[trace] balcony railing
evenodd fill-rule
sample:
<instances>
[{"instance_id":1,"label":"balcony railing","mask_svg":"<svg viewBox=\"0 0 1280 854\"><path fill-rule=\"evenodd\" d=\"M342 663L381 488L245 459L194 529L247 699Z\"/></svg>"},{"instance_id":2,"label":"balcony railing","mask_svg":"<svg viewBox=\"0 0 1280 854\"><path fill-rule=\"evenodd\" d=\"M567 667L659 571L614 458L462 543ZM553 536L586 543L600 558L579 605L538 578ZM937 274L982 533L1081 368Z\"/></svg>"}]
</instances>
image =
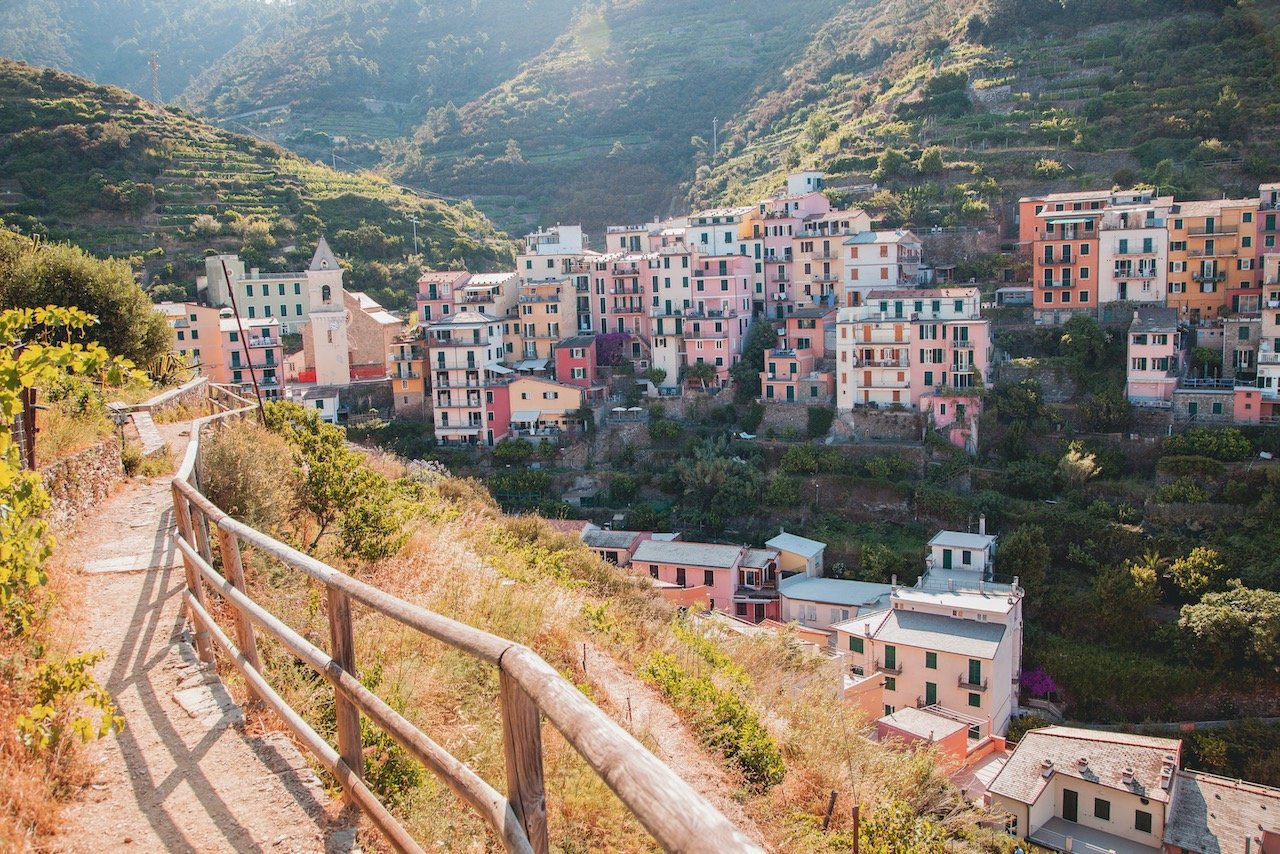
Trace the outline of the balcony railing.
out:
<instances>
[{"instance_id":1,"label":"balcony railing","mask_svg":"<svg viewBox=\"0 0 1280 854\"><path fill-rule=\"evenodd\" d=\"M973 340L969 339L952 339L951 344L953 348L965 349L969 349L973 348L974 344Z\"/></svg>"},{"instance_id":2,"label":"balcony railing","mask_svg":"<svg viewBox=\"0 0 1280 854\"><path fill-rule=\"evenodd\" d=\"M878 660L874 662L876 670L892 675L901 675L902 671L902 667L901 662L894 662L893 664L883 663Z\"/></svg>"},{"instance_id":3,"label":"balcony railing","mask_svg":"<svg viewBox=\"0 0 1280 854\"><path fill-rule=\"evenodd\" d=\"M962 675L958 677L958 688L971 691L984 692L988 689L988 679L984 678L978 683L974 683L967 681L967 677Z\"/></svg>"},{"instance_id":4,"label":"balcony railing","mask_svg":"<svg viewBox=\"0 0 1280 854\"><path fill-rule=\"evenodd\" d=\"M818 282L838 282L840 279L840 273L832 271L829 272L826 271L813 274L813 281Z\"/></svg>"},{"instance_id":5,"label":"balcony railing","mask_svg":"<svg viewBox=\"0 0 1280 854\"><path fill-rule=\"evenodd\" d=\"M248 339L249 346L255 348L274 348L280 346L280 341L278 338L264 337L252 337Z\"/></svg>"},{"instance_id":6,"label":"balcony railing","mask_svg":"<svg viewBox=\"0 0 1280 854\"><path fill-rule=\"evenodd\" d=\"M1238 233L1238 226L1230 225L1232 226L1217 224L1212 227L1195 227L1188 229L1188 234L1194 237L1203 236L1226 235L1234 235Z\"/></svg>"},{"instance_id":7,"label":"balcony railing","mask_svg":"<svg viewBox=\"0 0 1280 854\"><path fill-rule=\"evenodd\" d=\"M418 371L404 371L397 373L391 375L393 379L420 379L422 375Z\"/></svg>"},{"instance_id":8,"label":"balcony railing","mask_svg":"<svg viewBox=\"0 0 1280 854\"><path fill-rule=\"evenodd\" d=\"M1225 272L1201 272L1192 273L1192 279L1197 282L1220 282L1225 280L1226 276Z\"/></svg>"},{"instance_id":9,"label":"balcony railing","mask_svg":"<svg viewBox=\"0 0 1280 854\"><path fill-rule=\"evenodd\" d=\"M1073 280L1067 279L1051 279L1040 282L1043 288L1069 288L1074 287L1077 283Z\"/></svg>"},{"instance_id":10,"label":"balcony railing","mask_svg":"<svg viewBox=\"0 0 1280 854\"><path fill-rule=\"evenodd\" d=\"M436 338L429 339L429 346L434 348L445 347L482 347L489 346L490 342L487 336L470 339Z\"/></svg>"}]
</instances>

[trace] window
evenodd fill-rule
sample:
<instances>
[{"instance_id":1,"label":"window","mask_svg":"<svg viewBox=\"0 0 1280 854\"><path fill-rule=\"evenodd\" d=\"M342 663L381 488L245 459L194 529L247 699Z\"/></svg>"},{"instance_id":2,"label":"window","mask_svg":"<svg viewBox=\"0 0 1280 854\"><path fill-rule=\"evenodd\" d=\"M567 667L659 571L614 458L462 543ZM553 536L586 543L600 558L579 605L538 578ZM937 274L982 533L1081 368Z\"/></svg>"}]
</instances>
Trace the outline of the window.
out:
<instances>
[{"instance_id":1,"label":"window","mask_svg":"<svg viewBox=\"0 0 1280 854\"><path fill-rule=\"evenodd\" d=\"M295 295L300 295L301 291L301 282L293 282L294 292Z\"/></svg>"},{"instance_id":2,"label":"window","mask_svg":"<svg viewBox=\"0 0 1280 854\"><path fill-rule=\"evenodd\" d=\"M704 570L704 585L708 587L714 587L715 581L714 572L710 570Z\"/></svg>"},{"instance_id":3,"label":"window","mask_svg":"<svg viewBox=\"0 0 1280 854\"><path fill-rule=\"evenodd\" d=\"M925 653L925 668L937 670L937 653L935 652L929 651Z\"/></svg>"},{"instance_id":4,"label":"window","mask_svg":"<svg viewBox=\"0 0 1280 854\"><path fill-rule=\"evenodd\" d=\"M981 695L977 693L971 692L968 695L968 704L970 707L979 708L981 707Z\"/></svg>"},{"instance_id":5,"label":"window","mask_svg":"<svg viewBox=\"0 0 1280 854\"><path fill-rule=\"evenodd\" d=\"M896 691L896 677L885 677L884 684L884 691Z\"/></svg>"},{"instance_id":6,"label":"window","mask_svg":"<svg viewBox=\"0 0 1280 854\"><path fill-rule=\"evenodd\" d=\"M676 584L682 588L686 586L686 569L682 567L678 567L676 570Z\"/></svg>"},{"instance_id":7,"label":"window","mask_svg":"<svg viewBox=\"0 0 1280 854\"><path fill-rule=\"evenodd\" d=\"M252 284L246 284L246 296L252 297L254 295L253 286Z\"/></svg>"},{"instance_id":8,"label":"window","mask_svg":"<svg viewBox=\"0 0 1280 854\"><path fill-rule=\"evenodd\" d=\"M1109 801L1099 798L1094 798L1094 812L1095 818L1105 821L1110 821L1111 805Z\"/></svg>"},{"instance_id":9,"label":"window","mask_svg":"<svg viewBox=\"0 0 1280 854\"><path fill-rule=\"evenodd\" d=\"M886 645L884 650L885 658L885 668L888 669L893 670L897 669L896 654L896 647L892 645Z\"/></svg>"},{"instance_id":10,"label":"window","mask_svg":"<svg viewBox=\"0 0 1280 854\"><path fill-rule=\"evenodd\" d=\"M849 647L850 651L861 654L864 652L864 642L862 638L850 636L849 641Z\"/></svg>"},{"instance_id":11,"label":"window","mask_svg":"<svg viewBox=\"0 0 1280 854\"><path fill-rule=\"evenodd\" d=\"M1147 833L1152 833L1152 814L1142 810L1135 810L1135 830Z\"/></svg>"},{"instance_id":12,"label":"window","mask_svg":"<svg viewBox=\"0 0 1280 854\"><path fill-rule=\"evenodd\" d=\"M981 660L975 659L969 659L968 664L968 681L970 685L978 685L982 684L981 668L982 664ZM977 705L971 701L970 705Z\"/></svg>"}]
</instances>

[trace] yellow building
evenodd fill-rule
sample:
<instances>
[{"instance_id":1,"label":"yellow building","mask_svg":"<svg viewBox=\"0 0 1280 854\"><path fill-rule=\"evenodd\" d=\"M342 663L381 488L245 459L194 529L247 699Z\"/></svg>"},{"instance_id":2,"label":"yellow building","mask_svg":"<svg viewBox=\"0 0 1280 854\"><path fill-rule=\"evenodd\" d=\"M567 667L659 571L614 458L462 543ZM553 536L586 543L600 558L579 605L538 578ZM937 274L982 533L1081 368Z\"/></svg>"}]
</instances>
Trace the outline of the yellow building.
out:
<instances>
[{"instance_id":1,"label":"yellow building","mask_svg":"<svg viewBox=\"0 0 1280 854\"><path fill-rule=\"evenodd\" d=\"M508 388L511 416L511 434L518 437L539 438L555 438L562 434L576 431L581 428L581 420L575 413L582 407L584 390L579 387L560 383L539 377L525 375L512 380Z\"/></svg>"},{"instance_id":2,"label":"yellow building","mask_svg":"<svg viewBox=\"0 0 1280 854\"><path fill-rule=\"evenodd\" d=\"M518 315L512 322L507 340L511 357L518 360L551 360L555 343L576 334L576 290L572 279L565 277L557 279L523 281L520 286L517 309Z\"/></svg>"},{"instance_id":3,"label":"yellow building","mask_svg":"<svg viewBox=\"0 0 1280 854\"><path fill-rule=\"evenodd\" d=\"M426 354L423 330L419 327L411 330L395 339L390 348L389 356L390 366L389 371L395 415L399 418L426 420L430 414L427 394L425 365Z\"/></svg>"},{"instance_id":4,"label":"yellow building","mask_svg":"<svg viewBox=\"0 0 1280 854\"><path fill-rule=\"evenodd\" d=\"M1194 201L1177 203L1170 209L1169 238L1168 306L1178 309L1181 320L1194 324L1221 316L1245 299L1246 304L1255 303L1261 294L1254 268L1256 256L1258 199Z\"/></svg>"}]
</instances>

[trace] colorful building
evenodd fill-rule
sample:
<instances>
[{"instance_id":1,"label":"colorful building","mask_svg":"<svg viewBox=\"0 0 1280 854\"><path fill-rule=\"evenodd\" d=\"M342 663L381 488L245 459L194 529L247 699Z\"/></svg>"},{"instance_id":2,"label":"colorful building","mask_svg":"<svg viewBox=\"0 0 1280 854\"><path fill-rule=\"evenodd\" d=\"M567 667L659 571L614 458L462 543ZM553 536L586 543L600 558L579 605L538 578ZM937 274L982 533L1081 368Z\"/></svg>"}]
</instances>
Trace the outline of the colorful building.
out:
<instances>
[{"instance_id":1,"label":"colorful building","mask_svg":"<svg viewBox=\"0 0 1280 854\"><path fill-rule=\"evenodd\" d=\"M844 240L843 277L844 286L839 305L846 307L856 307L862 305L871 291L909 287L917 284L922 252L922 243L911 231L891 231L865 231L857 233Z\"/></svg>"},{"instance_id":2,"label":"colorful building","mask_svg":"<svg viewBox=\"0 0 1280 854\"><path fill-rule=\"evenodd\" d=\"M778 336L775 347L765 353L765 365L760 377L762 402L802 402L812 405L827 405L833 400L835 385L834 374L827 366L825 351L828 330L834 331L836 314L832 308L805 307L797 310L776 322Z\"/></svg>"},{"instance_id":3,"label":"colorful building","mask_svg":"<svg viewBox=\"0 0 1280 854\"><path fill-rule=\"evenodd\" d=\"M556 439L567 434L574 434L582 428L582 419L579 414L585 399L584 389L575 385L563 384L550 379L526 375L514 377L507 386L511 424L510 433L514 436L529 438Z\"/></svg>"},{"instance_id":4,"label":"colorful building","mask_svg":"<svg viewBox=\"0 0 1280 854\"><path fill-rule=\"evenodd\" d=\"M598 384L596 341L595 335L577 335L563 340L555 344L553 356L556 380L561 383L594 389Z\"/></svg>"},{"instance_id":5,"label":"colorful building","mask_svg":"<svg viewBox=\"0 0 1280 854\"><path fill-rule=\"evenodd\" d=\"M1179 326L1177 309L1145 305L1135 310L1128 334L1126 378L1126 395L1131 402L1140 405L1164 407L1169 405L1183 368L1183 336Z\"/></svg>"},{"instance_id":6,"label":"colorful building","mask_svg":"<svg viewBox=\"0 0 1280 854\"><path fill-rule=\"evenodd\" d=\"M508 435L511 420L510 401L507 389L513 371L502 363L504 352L501 318L470 310L453 313L449 318L433 324L427 331L425 342L436 439L443 444L483 444L492 446Z\"/></svg>"},{"instance_id":7,"label":"colorful building","mask_svg":"<svg viewBox=\"0 0 1280 854\"><path fill-rule=\"evenodd\" d=\"M427 357L425 336L420 326L401 335L392 343L390 350L391 365L390 378L394 412L398 418L425 420L430 416L426 371Z\"/></svg>"},{"instance_id":8,"label":"colorful building","mask_svg":"<svg viewBox=\"0 0 1280 854\"><path fill-rule=\"evenodd\" d=\"M1258 199L1242 200L1190 201L1173 204L1169 214L1170 265L1168 306L1178 309L1181 319L1193 325L1222 316L1231 306L1240 311L1254 310L1261 296L1256 274Z\"/></svg>"},{"instance_id":9,"label":"colorful building","mask_svg":"<svg viewBox=\"0 0 1280 854\"><path fill-rule=\"evenodd\" d=\"M988 388L991 345L989 322L981 318L979 290L973 288L871 291L862 305L839 310L837 322L837 408L845 412L857 406L920 408L922 398L943 388L957 390Z\"/></svg>"}]
</instances>

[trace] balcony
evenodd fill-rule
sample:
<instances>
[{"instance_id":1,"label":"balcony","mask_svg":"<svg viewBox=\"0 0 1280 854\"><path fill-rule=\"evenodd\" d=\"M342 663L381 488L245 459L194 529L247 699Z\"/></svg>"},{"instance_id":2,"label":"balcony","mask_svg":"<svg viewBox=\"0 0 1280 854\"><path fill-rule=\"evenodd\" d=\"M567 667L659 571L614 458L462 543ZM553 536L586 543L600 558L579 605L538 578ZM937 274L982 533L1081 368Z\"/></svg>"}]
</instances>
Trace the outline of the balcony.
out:
<instances>
[{"instance_id":1,"label":"balcony","mask_svg":"<svg viewBox=\"0 0 1280 854\"><path fill-rule=\"evenodd\" d=\"M468 339L438 338L433 338L429 340L429 347L434 348L451 347L484 347L489 346L490 342L486 335L478 338Z\"/></svg>"},{"instance_id":2,"label":"balcony","mask_svg":"<svg viewBox=\"0 0 1280 854\"><path fill-rule=\"evenodd\" d=\"M988 681L985 677L978 683L973 683L966 681L966 677L962 675L958 677L958 688L963 690L979 692L985 692L988 688Z\"/></svg>"},{"instance_id":3,"label":"balcony","mask_svg":"<svg viewBox=\"0 0 1280 854\"><path fill-rule=\"evenodd\" d=\"M970 339L952 339L951 342L952 347L958 349L972 349L974 346L974 342Z\"/></svg>"},{"instance_id":4,"label":"balcony","mask_svg":"<svg viewBox=\"0 0 1280 854\"><path fill-rule=\"evenodd\" d=\"M1070 279L1048 279L1050 280L1045 280L1040 283L1042 287L1051 289L1058 288L1070 288L1076 285L1075 281Z\"/></svg>"},{"instance_id":5,"label":"balcony","mask_svg":"<svg viewBox=\"0 0 1280 854\"><path fill-rule=\"evenodd\" d=\"M484 294L468 294L463 298L463 302L468 304L491 303L495 301L498 295L495 293L486 293Z\"/></svg>"},{"instance_id":6,"label":"balcony","mask_svg":"<svg viewBox=\"0 0 1280 854\"><path fill-rule=\"evenodd\" d=\"M907 359L889 360L865 360L854 358L852 367L905 369L910 366Z\"/></svg>"},{"instance_id":7,"label":"balcony","mask_svg":"<svg viewBox=\"0 0 1280 854\"><path fill-rule=\"evenodd\" d=\"M422 361L423 357L421 354L409 354L397 353L392 356L392 362L405 362Z\"/></svg>"},{"instance_id":8,"label":"balcony","mask_svg":"<svg viewBox=\"0 0 1280 854\"><path fill-rule=\"evenodd\" d=\"M391 374L391 379L420 379L423 375L416 371L409 370Z\"/></svg>"},{"instance_id":9,"label":"balcony","mask_svg":"<svg viewBox=\"0 0 1280 854\"><path fill-rule=\"evenodd\" d=\"M902 671L901 662L895 662L892 664L885 664L878 660L875 660L874 665L875 670L888 674L896 676L901 675Z\"/></svg>"},{"instance_id":10,"label":"balcony","mask_svg":"<svg viewBox=\"0 0 1280 854\"><path fill-rule=\"evenodd\" d=\"M821 261L841 260L840 256L836 251L828 250L819 250L809 254L810 259Z\"/></svg>"},{"instance_id":11,"label":"balcony","mask_svg":"<svg viewBox=\"0 0 1280 854\"><path fill-rule=\"evenodd\" d=\"M830 282L832 283L840 281L840 272L829 271L827 272L820 272L813 274L813 282Z\"/></svg>"},{"instance_id":12,"label":"balcony","mask_svg":"<svg viewBox=\"0 0 1280 854\"><path fill-rule=\"evenodd\" d=\"M1065 851L1069 848L1077 854L1158 854L1162 849L1158 846L1149 846L1076 822L1053 816L1028 835L1028 840L1041 847L1057 851Z\"/></svg>"},{"instance_id":13,"label":"balcony","mask_svg":"<svg viewBox=\"0 0 1280 854\"><path fill-rule=\"evenodd\" d=\"M281 346L279 338L263 337L256 338L252 337L247 340L251 348L273 348Z\"/></svg>"},{"instance_id":14,"label":"balcony","mask_svg":"<svg viewBox=\"0 0 1280 854\"><path fill-rule=\"evenodd\" d=\"M1188 235L1194 237L1224 235L1234 235L1238 233L1238 227L1222 225L1219 224L1212 227L1195 227L1188 229Z\"/></svg>"},{"instance_id":15,"label":"balcony","mask_svg":"<svg viewBox=\"0 0 1280 854\"><path fill-rule=\"evenodd\" d=\"M523 303L555 303L560 301L561 297L557 294L552 295L530 294L518 296L518 302Z\"/></svg>"},{"instance_id":16,"label":"balcony","mask_svg":"<svg viewBox=\"0 0 1280 854\"><path fill-rule=\"evenodd\" d=\"M432 381L433 388L443 389L450 388L482 388L487 384L478 380L453 381L448 379L444 380L436 379Z\"/></svg>"},{"instance_id":17,"label":"balcony","mask_svg":"<svg viewBox=\"0 0 1280 854\"><path fill-rule=\"evenodd\" d=\"M1225 272L1201 272L1193 273L1192 279L1197 282L1221 282L1225 280L1226 276Z\"/></svg>"},{"instance_id":18,"label":"balcony","mask_svg":"<svg viewBox=\"0 0 1280 854\"><path fill-rule=\"evenodd\" d=\"M471 402L458 402L442 401L437 399L434 404L435 408L440 409L477 409L482 407L481 402L477 399Z\"/></svg>"}]
</instances>

